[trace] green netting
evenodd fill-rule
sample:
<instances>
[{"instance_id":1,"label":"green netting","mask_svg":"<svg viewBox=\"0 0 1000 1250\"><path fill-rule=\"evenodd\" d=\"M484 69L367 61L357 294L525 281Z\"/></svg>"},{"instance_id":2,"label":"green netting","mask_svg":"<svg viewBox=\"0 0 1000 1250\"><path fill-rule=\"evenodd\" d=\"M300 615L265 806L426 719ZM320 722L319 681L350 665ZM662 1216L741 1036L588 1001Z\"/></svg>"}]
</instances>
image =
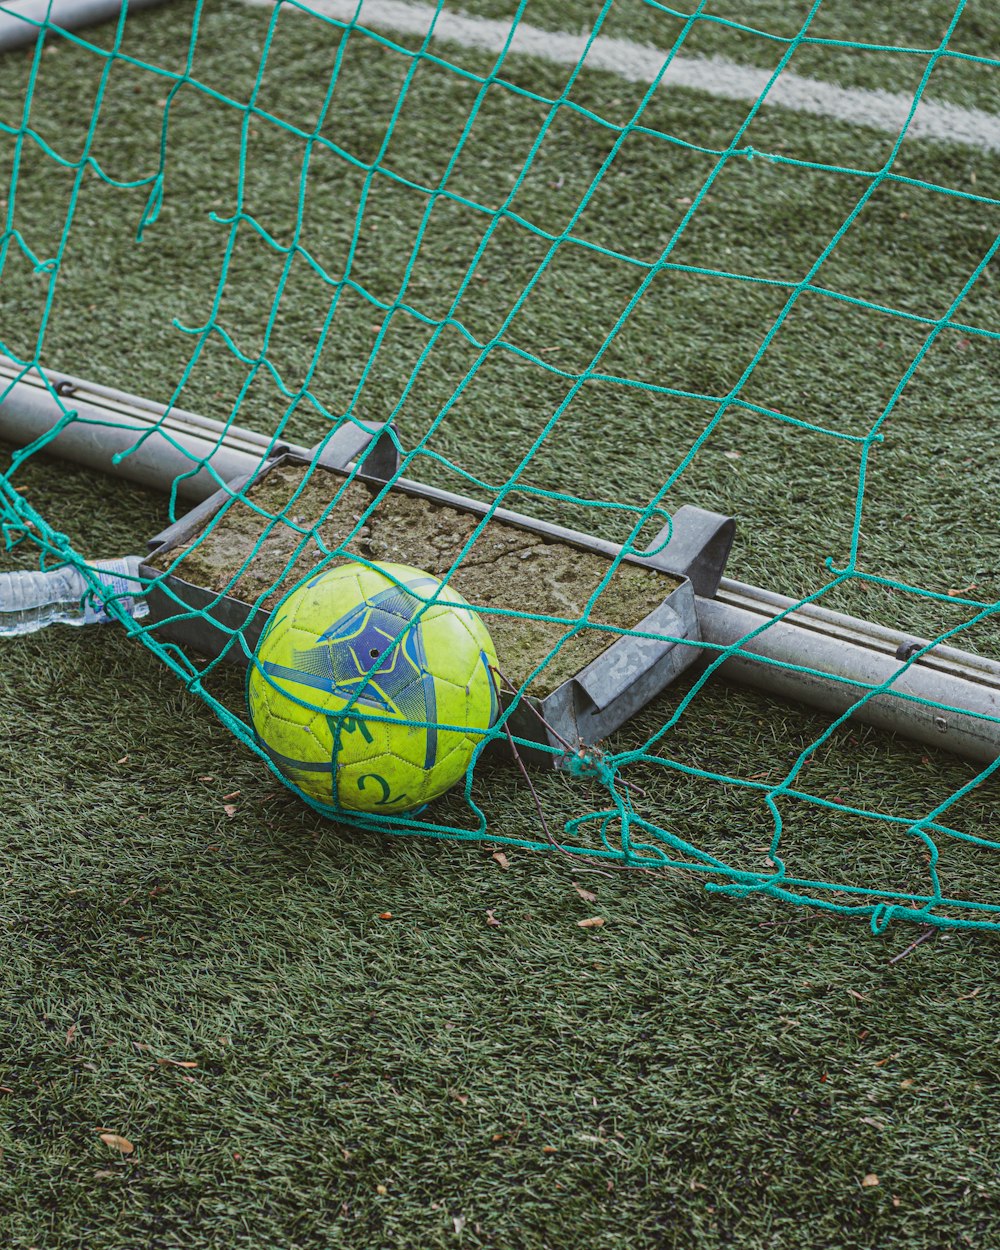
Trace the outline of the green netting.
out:
<instances>
[{"instance_id":1,"label":"green netting","mask_svg":"<svg viewBox=\"0 0 1000 1250\"><path fill-rule=\"evenodd\" d=\"M621 544L574 614L546 616L559 637L531 671L504 671L520 693L491 734L502 739L519 699L585 631L611 632L599 607L625 556L643 550L681 502L739 516L738 575L809 602L855 611L931 638L997 655L995 358L997 299L987 268L998 249L995 120L966 106L985 99L1000 62L975 50L978 30L959 3L942 24L929 9L911 17L925 42L899 45L863 7L847 15L873 37L849 37L821 6L763 5L752 25L703 2L692 10L608 2L583 15L590 35L567 43L561 6L474 11L463 34L443 8L391 5L342 13L286 2L264 12L196 3L122 18L113 29L73 34L44 25L28 54L13 54L0 124L5 176L0 349L19 375L59 368L296 443L321 443L352 422L393 422L402 475L482 499L487 515L446 554L445 581L482 558L482 533L497 508L518 508ZM994 775L994 763L915 813L904 794L858 793L846 716L815 727L771 772L725 752L726 727L699 715L715 672L733 650L682 640L705 653L705 665L598 749L560 751L558 772L475 763L459 790L414 816L350 816L366 828L546 848L555 840L580 863L703 874L708 890L773 897L867 918L878 931L897 915L941 926L1000 927L986 862L1000 844L953 817ZM300 557L367 560L356 544L394 484L375 494L332 548L318 532L364 468L363 457L318 518L302 521L293 498L273 513L242 488L162 573L185 577L214 531L248 508L264 520L250 556L229 567L215 593L232 591L271 535L284 534L284 567L254 599L258 605L304 579ZM71 563L91 578L87 533L62 532L58 503L42 511L19 488L26 468L77 413L51 385L63 419L0 476L4 536L22 565ZM239 630L218 657L203 658L120 613L122 624L262 758L223 662L253 651ZM810 792L809 766L846 746L845 781L835 792ZM900 853L900 876L882 880L865 847L883 837ZM620 59L627 48L660 48L658 71L631 70ZM721 85L685 86L683 73L714 55ZM909 101L897 126L879 119L882 89ZM737 62L760 70L759 90L725 80ZM917 107L941 83L939 114ZM512 610L477 604L487 623ZM73 62L60 81L48 54ZM174 484L168 516L186 511Z\"/></svg>"}]
</instances>

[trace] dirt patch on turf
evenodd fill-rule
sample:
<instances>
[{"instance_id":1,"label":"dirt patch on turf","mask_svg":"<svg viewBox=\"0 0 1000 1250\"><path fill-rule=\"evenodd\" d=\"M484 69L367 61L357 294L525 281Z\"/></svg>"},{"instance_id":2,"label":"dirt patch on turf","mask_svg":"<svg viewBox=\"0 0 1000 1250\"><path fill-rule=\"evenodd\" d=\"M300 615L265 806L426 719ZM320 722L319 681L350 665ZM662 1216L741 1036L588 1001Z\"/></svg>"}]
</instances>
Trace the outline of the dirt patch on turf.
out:
<instances>
[{"instance_id":1,"label":"dirt patch on turf","mask_svg":"<svg viewBox=\"0 0 1000 1250\"><path fill-rule=\"evenodd\" d=\"M319 561L343 546L334 563L359 555L370 560L406 563L440 577L450 570L480 522L476 515L393 490L359 528L360 520L376 496L375 489L358 480L347 484L341 474L317 467L306 478L306 465L284 464L273 468L250 488L246 501L236 500L188 542L151 561L161 571L179 559L174 572L186 582L272 608L289 587L306 575ZM589 626L570 632L608 571L610 559L497 521L490 521L450 577L450 584L472 604L481 607L505 676L519 683L549 656L548 662L530 689L543 697L598 656L619 634ZM653 570L623 562L590 609L590 622L616 630L633 628L669 595L677 581Z\"/></svg>"}]
</instances>

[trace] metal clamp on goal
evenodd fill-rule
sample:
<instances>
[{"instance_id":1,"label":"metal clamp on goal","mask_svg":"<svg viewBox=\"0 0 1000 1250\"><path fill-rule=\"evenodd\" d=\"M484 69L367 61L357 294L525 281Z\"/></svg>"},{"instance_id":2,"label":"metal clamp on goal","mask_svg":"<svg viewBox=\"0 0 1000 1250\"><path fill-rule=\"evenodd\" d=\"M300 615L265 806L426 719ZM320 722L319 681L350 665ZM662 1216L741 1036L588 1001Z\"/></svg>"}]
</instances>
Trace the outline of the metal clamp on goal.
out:
<instances>
[{"instance_id":1,"label":"metal clamp on goal","mask_svg":"<svg viewBox=\"0 0 1000 1250\"><path fill-rule=\"evenodd\" d=\"M255 473L219 491L151 541L144 574L158 580L149 593L150 627L157 637L189 646L200 654L246 663L280 594L332 552L417 566L448 582L481 613L498 649L503 700L509 703L522 688L508 726L525 743L537 743L550 760L568 744L593 744L608 736L701 656L696 590L718 585L734 534L733 519L688 506L673 515L669 542L656 541L653 556L626 551L610 542L510 510L489 508L484 502L404 478L392 480L399 461L393 432L379 425L345 425L312 454L289 450L259 466ZM589 611L586 606L614 563L616 568ZM469 560L458 558L470 541Z\"/></svg>"}]
</instances>

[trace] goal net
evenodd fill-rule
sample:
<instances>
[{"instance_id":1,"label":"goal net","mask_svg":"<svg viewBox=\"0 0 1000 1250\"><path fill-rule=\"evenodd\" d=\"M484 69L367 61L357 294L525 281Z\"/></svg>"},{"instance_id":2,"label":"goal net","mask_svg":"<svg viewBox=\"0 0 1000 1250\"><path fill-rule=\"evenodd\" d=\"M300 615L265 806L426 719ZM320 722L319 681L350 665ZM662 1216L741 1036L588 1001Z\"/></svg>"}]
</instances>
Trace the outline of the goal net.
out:
<instances>
[{"instance_id":1,"label":"goal net","mask_svg":"<svg viewBox=\"0 0 1000 1250\"><path fill-rule=\"evenodd\" d=\"M143 542L179 521L145 577L175 627L109 610L272 769L249 724L239 673L251 660L257 634L222 612L214 649L178 642L178 631L237 599L261 616L319 566L400 559L460 588L496 639L506 707L457 789L416 814L333 814L372 829L562 850L579 865L697 875L714 891L773 897L867 918L876 930L898 916L944 926L1000 927L1000 846L989 818L997 761L965 763L832 714L797 707L725 684L718 672L737 650L667 626L636 628L667 591L638 585L642 553L665 543L683 505L737 518L733 575L803 604L851 614L923 640L884 687L857 690L857 708L881 692L908 698L907 667L944 644L993 661L1000 656L997 548L998 222L997 20L983 8L915 6L629 2L431 4L334 0L184 0L73 31L51 10L0 2L0 16L30 27L30 39L0 54L0 399L31 383L55 413L46 430L7 452L0 493L8 568L76 566L97 591L95 541ZM696 662L640 711L593 745L528 732L534 706L618 639L679 648ZM174 460L168 491L118 498L110 477L92 510L25 482L59 483L58 443L76 428L103 438L119 409L82 408L63 373L147 399L159 416L142 429L123 420L113 466L128 472L156 445ZM501 528L507 511L590 537L600 555ZM469 501L467 512L400 489L400 480ZM262 468L286 448L315 449L248 478L227 459ZM222 490L210 513L184 524L192 499ZM323 453L352 449L331 469ZM511 738L522 767L499 750Z\"/></svg>"}]
</instances>

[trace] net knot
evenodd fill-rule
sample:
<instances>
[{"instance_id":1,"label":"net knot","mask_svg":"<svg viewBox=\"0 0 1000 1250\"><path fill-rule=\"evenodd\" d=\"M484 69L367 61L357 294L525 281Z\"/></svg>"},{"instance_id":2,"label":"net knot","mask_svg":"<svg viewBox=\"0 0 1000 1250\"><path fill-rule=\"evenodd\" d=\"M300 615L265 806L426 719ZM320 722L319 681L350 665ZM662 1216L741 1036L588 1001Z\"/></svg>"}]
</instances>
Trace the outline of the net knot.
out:
<instances>
[{"instance_id":1,"label":"net knot","mask_svg":"<svg viewBox=\"0 0 1000 1250\"><path fill-rule=\"evenodd\" d=\"M577 777L598 777L604 785L610 787L615 779L616 769L608 760L602 749L597 744L586 744L581 742L576 749L568 749L559 758L557 767Z\"/></svg>"}]
</instances>

